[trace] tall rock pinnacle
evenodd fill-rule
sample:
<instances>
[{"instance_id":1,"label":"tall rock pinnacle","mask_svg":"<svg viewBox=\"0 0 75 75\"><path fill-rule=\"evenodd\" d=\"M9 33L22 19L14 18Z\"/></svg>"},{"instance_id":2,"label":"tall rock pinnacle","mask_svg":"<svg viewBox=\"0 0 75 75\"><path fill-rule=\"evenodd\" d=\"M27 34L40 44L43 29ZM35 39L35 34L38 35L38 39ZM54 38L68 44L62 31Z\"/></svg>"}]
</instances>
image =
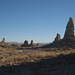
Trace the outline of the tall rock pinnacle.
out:
<instances>
[{"instance_id":1,"label":"tall rock pinnacle","mask_svg":"<svg viewBox=\"0 0 75 75\"><path fill-rule=\"evenodd\" d=\"M61 38L60 39L60 34L58 32L57 35L55 39L55 41L59 41Z\"/></svg>"},{"instance_id":2,"label":"tall rock pinnacle","mask_svg":"<svg viewBox=\"0 0 75 75\"><path fill-rule=\"evenodd\" d=\"M31 40L30 46L34 45L33 44L33 40Z\"/></svg>"},{"instance_id":3,"label":"tall rock pinnacle","mask_svg":"<svg viewBox=\"0 0 75 75\"><path fill-rule=\"evenodd\" d=\"M67 38L74 37L74 25L73 20L70 16L69 21L67 24L65 33L64 38Z\"/></svg>"}]
</instances>

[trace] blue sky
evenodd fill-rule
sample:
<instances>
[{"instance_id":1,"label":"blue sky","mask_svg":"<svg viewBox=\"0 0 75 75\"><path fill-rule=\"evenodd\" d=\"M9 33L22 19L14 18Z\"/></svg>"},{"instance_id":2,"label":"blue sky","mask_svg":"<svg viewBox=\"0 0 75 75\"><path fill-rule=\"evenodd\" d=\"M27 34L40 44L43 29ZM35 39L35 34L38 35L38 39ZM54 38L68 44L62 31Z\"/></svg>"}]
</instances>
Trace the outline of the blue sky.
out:
<instances>
[{"instance_id":1,"label":"blue sky","mask_svg":"<svg viewBox=\"0 0 75 75\"><path fill-rule=\"evenodd\" d=\"M0 0L0 39L1 41L3 37L5 37L7 42L13 41L22 42L25 40L28 40L30 42L32 40L34 40L34 42L44 42L42 43L48 42L52 42L56 36L57 33L60 33L61 37L62 38L63 38L65 31L67 23L69 19L69 17L72 17L75 23L75 0Z\"/></svg>"}]
</instances>

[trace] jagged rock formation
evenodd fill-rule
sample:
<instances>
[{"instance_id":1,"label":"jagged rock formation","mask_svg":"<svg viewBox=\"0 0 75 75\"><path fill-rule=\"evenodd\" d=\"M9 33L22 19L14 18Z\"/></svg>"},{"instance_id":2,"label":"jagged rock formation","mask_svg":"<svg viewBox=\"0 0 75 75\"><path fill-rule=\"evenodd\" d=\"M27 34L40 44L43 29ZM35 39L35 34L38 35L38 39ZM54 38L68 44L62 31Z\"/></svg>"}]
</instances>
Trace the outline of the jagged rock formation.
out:
<instances>
[{"instance_id":1,"label":"jagged rock formation","mask_svg":"<svg viewBox=\"0 0 75 75\"><path fill-rule=\"evenodd\" d=\"M23 45L21 46L28 47L29 46L28 42L29 41L25 40Z\"/></svg>"},{"instance_id":2,"label":"jagged rock formation","mask_svg":"<svg viewBox=\"0 0 75 75\"><path fill-rule=\"evenodd\" d=\"M8 48L13 46L8 42L5 41L5 38L3 38L3 39L0 43L0 47L5 47L6 48L7 47Z\"/></svg>"},{"instance_id":3,"label":"jagged rock formation","mask_svg":"<svg viewBox=\"0 0 75 75\"><path fill-rule=\"evenodd\" d=\"M3 38L2 42L4 43L5 42L5 38Z\"/></svg>"},{"instance_id":4,"label":"jagged rock formation","mask_svg":"<svg viewBox=\"0 0 75 75\"><path fill-rule=\"evenodd\" d=\"M27 46L28 46L28 42L29 41L25 40L24 45Z\"/></svg>"},{"instance_id":5,"label":"jagged rock formation","mask_svg":"<svg viewBox=\"0 0 75 75\"><path fill-rule=\"evenodd\" d=\"M74 25L73 20L70 16L69 20L68 24L67 24L65 33L64 38L69 38L74 37Z\"/></svg>"},{"instance_id":6,"label":"jagged rock formation","mask_svg":"<svg viewBox=\"0 0 75 75\"><path fill-rule=\"evenodd\" d=\"M34 45L33 42L33 40L31 40L30 46Z\"/></svg>"},{"instance_id":7,"label":"jagged rock formation","mask_svg":"<svg viewBox=\"0 0 75 75\"><path fill-rule=\"evenodd\" d=\"M57 35L55 39L55 41L59 41L60 39L60 34L58 32Z\"/></svg>"},{"instance_id":8,"label":"jagged rock formation","mask_svg":"<svg viewBox=\"0 0 75 75\"><path fill-rule=\"evenodd\" d=\"M67 24L67 26L66 26L66 31L65 32L64 38L60 40L59 40L60 39L60 35L59 34L57 34L57 37L55 38L55 41L53 43L50 43L50 44L46 45L43 46L43 48L48 48L49 46L50 48L75 48L75 37L74 37L74 23L73 23L73 19L70 17L68 24ZM59 41L58 40L59 40Z\"/></svg>"},{"instance_id":9,"label":"jagged rock formation","mask_svg":"<svg viewBox=\"0 0 75 75\"><path fill-rule=\"evenodd\" d=\"M24 44L23 44L20 46L27 47L35 47L34 43L33 45L33 41L32 39L30 44L28 44L28 42L29 41L25 40Z\"/></svg>"},{"instance_id":10,"label":"jagged rock formation","mask_svg":"<svg viewBox=\"0 0 75 75\"><path fill-rule=\"evenodd\" d=\"M59 41L54 42L47 45L43 46L43 48L75 48L75 39L69 38L65 39L62 39Z\"/></svg>"}]
</instances>

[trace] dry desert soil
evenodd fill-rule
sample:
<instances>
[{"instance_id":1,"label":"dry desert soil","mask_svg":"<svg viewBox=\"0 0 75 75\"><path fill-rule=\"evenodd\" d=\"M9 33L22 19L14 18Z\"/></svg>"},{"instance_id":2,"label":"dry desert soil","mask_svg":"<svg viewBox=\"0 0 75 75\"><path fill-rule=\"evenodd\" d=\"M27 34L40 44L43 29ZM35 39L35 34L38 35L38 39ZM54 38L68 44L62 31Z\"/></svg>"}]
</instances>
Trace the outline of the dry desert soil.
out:
<instances>
[{"instance_id":1,"label":"dry desert soil","mask_svg":"<svg viewBox=\"0 0 75 75\"><path fill-rule=\"evenodd\" d=\"M41 46L29 47L22 47L19 45L12 45L8 43L1 43L0 46L0 75L75 75L75 49L71 48L41 48Z\"/></svg>"}]
</instances>

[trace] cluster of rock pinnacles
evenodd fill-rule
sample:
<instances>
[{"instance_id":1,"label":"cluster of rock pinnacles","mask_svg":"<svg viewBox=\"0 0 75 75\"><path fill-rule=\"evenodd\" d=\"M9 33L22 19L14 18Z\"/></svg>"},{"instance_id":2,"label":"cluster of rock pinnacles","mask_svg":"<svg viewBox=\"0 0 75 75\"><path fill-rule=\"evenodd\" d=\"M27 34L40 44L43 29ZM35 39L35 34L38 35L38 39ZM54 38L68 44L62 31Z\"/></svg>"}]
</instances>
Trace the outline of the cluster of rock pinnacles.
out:
<instances>
[{"instance_id":1,"label":"cluster of rock pinnacles","mask_svg":"<svg viewBox=\"0 0 75 75\"><path fill-rule=\"evenodd\" d=\"M73 20L70 16L69 21L67 24L65 33L63 39L65 39L70 38L75 39L74 32L74 25ZM25 47L32 46L34 46L33 41L32 39L30 45L26 39L24 42L25 43L21 45ZM62 40L61 39L61 37L59 33L57 33L57 35L54 41L54 42ZM5 38L2 38L4 39L0 42L4 43L5 42Z\"/></svg>"},{"instance_id":2,"label":"cluster of rock pinnacles","mask_svg":"<svg viewBox=\"0 0 75 75\"><path fill-rule=\"evenodd\" d=\"M73 20L70 16L69 21L67 24L66 29L64 36L64 38L62 39L73 38L74 38L74 25ZM60 38L60 34L58 32L57 35L54 41L58 41L62 38Z\"/></svg>"},{"instance_id":3,"label":"cluster of rock pinnacles","mask_svg":"<svg viewBox=\"0 0 75 75\"><path fill-rule=\"evenodd\" d=\"M27 40L25 40L23 45L22 46L26 47L31 46L35 45L33 44L33 40L32 39L30 45Z\"/></svg>"},{"instance_id":4,"label":"cluster of rock pinnacles","mask_svg":"<svg viewBox=\"0 0 75 75\"><path fill-rule=\"evenodd\" d=\"M2 38L4 39L0 42L5 43L5 38Z\"/></svg>"},{"instance_id":5,"label":"cluster of rock pinnacles","mask_svg":"<svg viewBox=\"0 0 75 75\"><path fill-rule=\"evenodd\" d=\"M74 35L74 25L73 20L70 16L69 21L67 24L65 33L63 39L71 38L75 38ZM23 45L21 45L26 47L29 46L33 46L34 44L33 45L33 41L32 39L30 44L28 44L28 42L29 41L25 40ZM54 41L54 42L62 40L61 39L61 37L59 33L57 33L57 35Z\"/></svg>"}]
</instances>

